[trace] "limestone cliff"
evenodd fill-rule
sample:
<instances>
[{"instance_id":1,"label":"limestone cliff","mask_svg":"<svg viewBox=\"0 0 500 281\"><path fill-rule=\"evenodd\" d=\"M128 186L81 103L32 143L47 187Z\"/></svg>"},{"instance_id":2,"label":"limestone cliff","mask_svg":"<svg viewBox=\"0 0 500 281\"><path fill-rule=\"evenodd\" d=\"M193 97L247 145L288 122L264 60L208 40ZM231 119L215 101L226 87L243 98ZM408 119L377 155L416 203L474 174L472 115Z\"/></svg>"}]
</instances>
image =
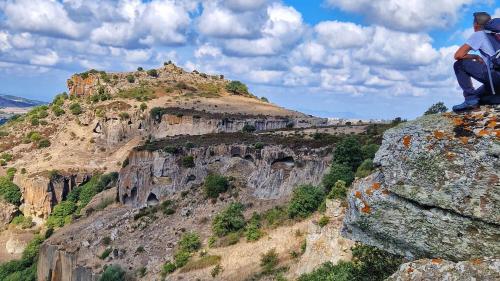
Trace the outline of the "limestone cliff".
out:
<instances>
[{"instance_id":1,"label":"limestone cliff","mask_svg":"<svg viewBox=\"0 0 500 281\"><path fill-rule=\"evenodd\" d=\"M374 161L379 167L379 171L369 177L356 182L349 197L349 208L344 221L343 234L349 238L367 243L410 258L428 257L448 259L454 261L466 260L486 256L494 256L500 254L500 191L499 187L500 151L500 131L497 122L499 108L484 107L481 111L462 115L448 114L427 116L401 125L386 132L381 149L377 153Z\"/></svg>"},{"instance_id":2,"label":"limestone cliff","mask_svg":"<svg viewBox=\"0 0 500 281\"><path fill-rule=\"evenodd\" d=\"M283 198L291 194L293 188L300 184L318 184L322 178L331 161L331 146L317 143L313 140L303 140L299 143L287 143L291 138L272 136L258 136L239 133L235 134L222 134L206 135L202 137L186 137L157 142L137 149L130 154L128 166L122 169L120 173L118 190L120 202L138 207L146 205L150 201L162 200L175 192L183 191L202 184L206 176L211 173L215 173L231 176L248 188L255 197L262 199L272 199ZM182 162L185 157L192 157L193 164L189 166L183 166ZM183 143L190 143L196 147L189 148L183 147ZM262 148L254 146L259 142L266 145ZM168 147L171 151L165 152Z\"/></svg>"}]
</instances>

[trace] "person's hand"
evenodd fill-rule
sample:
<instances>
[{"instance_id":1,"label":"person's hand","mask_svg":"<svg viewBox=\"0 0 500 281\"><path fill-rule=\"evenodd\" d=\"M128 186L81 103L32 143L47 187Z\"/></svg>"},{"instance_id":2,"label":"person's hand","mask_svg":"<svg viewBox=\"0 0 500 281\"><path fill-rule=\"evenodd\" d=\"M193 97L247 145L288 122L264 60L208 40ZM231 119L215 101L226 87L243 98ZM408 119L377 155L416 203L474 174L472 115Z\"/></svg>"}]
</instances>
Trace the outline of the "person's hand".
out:
<instances>
[{"instance_id":1,"label":"person's hand","mask_svg":"<svg viewBox=\"0 0 500 281\"><path fill-rule=\"evenodd\" d=\"M480 63L484 64L484 62L481 56L477 55L476 55L474 59L474 61L476 61Z\"/></svg>"}]
</instances>

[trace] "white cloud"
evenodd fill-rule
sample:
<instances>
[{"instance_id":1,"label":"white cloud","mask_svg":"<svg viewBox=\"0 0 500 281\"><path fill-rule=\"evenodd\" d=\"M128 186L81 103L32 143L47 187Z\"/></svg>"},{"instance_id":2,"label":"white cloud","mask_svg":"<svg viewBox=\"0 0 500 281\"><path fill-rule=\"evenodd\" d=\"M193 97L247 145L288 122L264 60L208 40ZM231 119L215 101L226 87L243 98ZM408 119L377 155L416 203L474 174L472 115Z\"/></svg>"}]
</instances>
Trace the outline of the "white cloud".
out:
<instances>
[{"instance_id":1,"label":"white cloud","mask_svg":"<svg viewBox=\"0 0 500 281\"><path fill-rule=\"evenodd\" d=\"M7 32L1 31L0 32L0 50L1 52L5 52L10 49L12 48L9 41L9 35Z\"/></svg>"},{"instance_id":2,"label":"white cloud","mask_svg":"<svg viewBox=\"0 0 500 281\"><path fill-rule=\"evenodd\" d=\"M314 28L315 32L317 33L318 39L321 43L331 48L337 49L350 48L360 47L366 44L368 40L372 37L373 29L360 26L352 23L347 22L329 21L318 23Z\"/></svg>"},{"instance_id":3,"label":"white cloud","mask_svg":"<svg viewBox=\"0 0 500 281\"><path fill-rule=\"evenodd\" d=\"M379 24L392 29L415 32L435 28L451 27L457 21L460 10L466 5L473 3L475 0L380 0L376 1L370 0L326 0L327 4L345 11L362 14L373 23Z\"/></svg>"},{"instance_id":4,"label":"white cloud","mask_svg":"<svg viewBox=\"0 0 500 281\"><path fill-rule=\"evenodd\" d=\"M224 1L224 3L227 7L233 10L238 11L244 11L255 10L260 8L264 6L268 1L269 0L228 0Z\"/></svg>"},{"instance_id":5,"label":"white cloud","mask_svg":"<svg viewBox=\"0 0 500 281\"><path fill-rule=\"evenodd\" d=\"M215 3L208 3L204 6L204 10L199 19L198 28L201 33L208 36L219 37L243 37L251 35L254 32L251 28L254 24L252 15L248 14L239 15L226 8L219 6Z\"/></svg>"},{"instance_id":6,"label":"white cloud","mask_svg":"<svg viewBox=\"0 0 500 281\"><path fill-rule=\"evenodd\" d=\"M59 57L57 53L53 51L50 51L44 54L39 54L35 55L30 59L30 63L35 65L48 66L52 66L58 63L59 59Z\"/></svg>"},{"instance_id":7,"label":"white cloud","mask_svg":"<svg viewBox=\"0 0 500 281\"><path fill-rule=\"evenodd\" d=\"M197 49L194 54L195 58L210 57L217 57L221 55L222 53L220 49L209 44L204 44Z\"/></svg>"},{"instance_id":8,"label":"white cloud","mask_svg":"<svg viewBox=\"0 0 500 281\"><path fill-rule=\"evenodd\" d=\"M34 32L58 37L77 38L85 33L84 25L78 24L69 18L67 13L63 6L60 2L53 0L8 0L3 9L4 14L6 18L6 22L7 26L15 30Z\"/></svg>"}]
</instances>

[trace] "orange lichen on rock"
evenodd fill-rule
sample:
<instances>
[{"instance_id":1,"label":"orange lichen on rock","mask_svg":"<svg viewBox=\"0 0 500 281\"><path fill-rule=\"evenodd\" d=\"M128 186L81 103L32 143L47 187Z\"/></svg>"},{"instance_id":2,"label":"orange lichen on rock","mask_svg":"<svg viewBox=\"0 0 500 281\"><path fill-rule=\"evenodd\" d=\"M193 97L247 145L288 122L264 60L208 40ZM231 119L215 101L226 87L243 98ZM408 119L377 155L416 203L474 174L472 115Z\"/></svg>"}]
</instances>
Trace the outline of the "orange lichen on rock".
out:
<instances>
[{"instance_id":1,"label":"orange lichen on rock","mask_svg":"<svg viewBox=\"0 0 500 281\"><path fill-rule=\"evenodd\" d=\"M446 154L446 158L449 160L453 160L454 159L456 155L455 154L451 152L447 152Z\"/></svg>"},{"instance_id":2,"label":"orange lichen on rock","mask_svg":"<svg viewBox=\"0 0 500 281\"><path fill-rule=\"evenodd\" d=\"M407 135L408 136L404 136L403 139L403 145L408 149L410 147L411 143L411 136Z\"/></svg>"},{"instance_id":3,"label":"orange lichen on rock","mask_svg":"<svg viewBox=\"0 0 500 281\"><path fill-rule=\"evenodd\" d=\"M366 203L368 202L363 202L364 206L361 210L361 212L368 214L371 213L371 207Z\"/></svg>"},{"instance_id":4,"label":"orange lichen on rock","mask_svg":"<svg viewBox=\"0 0 500 281\"><path fill-rule=\"evenodd\" d=\"M481 259L477 258L472 260L471 259L471 263L474 265L480 265L483 261Z\"/></svg>"},{"instance_id":5,"label":"orange lichen on rock","mask_svg":"<svg viewBox=\"0 0 500 281\"><path fill-rule=\"evenodd\" d=\"M495 121L490 121L487 126L489 128L493 129L497 126L497 122Z\"/></svg>"},{"instance_id":6,"label":"orange lichen on rock","mask_svg":"<svg viewBox=\"0 0 500 281\"><path fill-rule=\"evenodd\" d=\"M387 195L391 194L390 193L388 189L383 189L382 192L382 194Z\"/></svg>"},{"instance_id":7,"label":"orange lichen on rock","mask_svg":"<svg viewBox=\"0 0 500 281\"><path fill-rule=\"evenodd\" d=\"M464 143L464 145L468 144L469 138L467 137L461 137L459 138L463 145Z\"/></svg>"},{"instance_id":8,"label":"orange lichen on rock","mask_svg":"<svg viewBox=\"0 0 500 281\"><path fill-rule=\"evenodd\" d=\"M412 267L410 267L407 269L407 273L412 273L414 271Z\"/></svg>"},{"instance_id":9,"label":"orange lichen on rock","mask_svg":"<svg viewBox=\"0 0 500 281\"><path fill-rule=\"evenodd\" d=\"M376 182L372 184L372 188L376 190L380 189L381 185L379 182Z\"/></svg>"},{"instance_id":10,"label":"orange lichen on rock","mask_svg":"<svg viewBox=\"0 0 500 281\"><path fill-rule=\"evenodd\" d=\"M490 133L490 131L485 129L481 130L476 134L481 137L488 136Z\"/></svg>"},{"instance_id":11,"label":"orange lichen on rock","mask_svg":"<svg viewBox=\"0 0 500 281\"><path fill-rule=\"evenodd\" d=\"M436 139L443 139L445 135L444 134L442 131L434 131L433 134Z\"/></svg>"},{"instance_id":12,"label":"orange lichen on rock","mask_svg":"<svg viewBox=\"0 0 500 281\"><path fill-rule=\"evenodd\" d=\"M444 261L442 259L438 258L434 258L433 260L432 258L432 263L435 264L440 264Z\"/></svg>"},{"instance_id":13,"label":"orange lichen on rock","mask_svg":"<svg viewBox=\"0 0 500 281\"><path fill-rule=\"evenodd\" d=\"M456 117L458 118L454 118L453 121L453 122L455 126L459 126L464 124L464 122L462 118Z\"/></svg>"},{"instance_id":14,"label":"orange lichen on rock","mask_svg":"<svg viewBox=\"0 0 500 281\"><path fill-rule=\"evenodd\" d=\"M356 191L355 193L355 197L359 199L361 199L362 195L360 191Z\"/></svg>"},{"instance_id":15,"label":"orange lichen on rock","mask_svg":"<svg viewBox=\"0 0 500 281\"><path fill-rule=\"evenodd\" d=\"M370 196L374 193L373 192L371 188L367 188L369 189L365 190L365 193Z\"/></svg>"}]
</instances>

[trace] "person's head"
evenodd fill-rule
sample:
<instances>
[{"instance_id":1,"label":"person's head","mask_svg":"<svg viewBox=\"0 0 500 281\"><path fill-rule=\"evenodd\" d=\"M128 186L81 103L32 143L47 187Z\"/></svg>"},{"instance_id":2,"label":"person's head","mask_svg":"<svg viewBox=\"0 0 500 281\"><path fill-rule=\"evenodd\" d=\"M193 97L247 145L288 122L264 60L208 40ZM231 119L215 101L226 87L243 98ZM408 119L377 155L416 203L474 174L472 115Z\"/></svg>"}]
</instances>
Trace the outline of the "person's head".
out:
<instances>
[{"instance_id":1,"label":"person's head","mask_svg":"<svg viewBox=\"0 0 500 281\"><path fill-rule=\"evenodd\" d=\"M473 27L474 27L474 31L479 31L484 29L484 25L490 21L491 20L491 16L488 13L484 12L477 12L473 14L474 18Z\"/></svg>"}]
</instances>

